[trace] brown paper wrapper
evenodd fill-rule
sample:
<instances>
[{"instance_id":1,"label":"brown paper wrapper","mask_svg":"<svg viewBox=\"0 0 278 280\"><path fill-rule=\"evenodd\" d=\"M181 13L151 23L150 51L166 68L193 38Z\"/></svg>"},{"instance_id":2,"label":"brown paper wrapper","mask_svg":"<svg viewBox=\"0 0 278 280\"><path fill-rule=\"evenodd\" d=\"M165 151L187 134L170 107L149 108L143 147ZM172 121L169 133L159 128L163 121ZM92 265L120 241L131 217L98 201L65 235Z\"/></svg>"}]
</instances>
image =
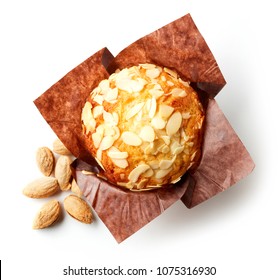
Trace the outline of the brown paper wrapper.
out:
<instances>
[{"instance_id":1,"label":"brown paper wrapper","mask_svg":"<svg viewBox=\"0 0 278 280\"><path fill-rule=\"evenodd\" d=\"M94 54L71 71L33 102L56 134L77 159L72 166L77 183L101 219L106 225L116 240L121 242L159 215L167 208L180 199L190 208L225 190L252 171L254 164L247 151L221 111L213 98L225 85L225 81L213 55L189 14L177 20L138 40L126 48L115 57L105 48ZM83 170L99 173L100 169L86 146L82 132L81 119L81 112L86 99L99 82L109 76L115 69L128 67L141 63L151 63L175 69L183 79L189 81L199 94L206 109L206 120L202 159L197 169L193 172L185 174L180 182L172 186L145 192L134 192L117 187L95 175L84 174Z\"/></svg>"}]
</instances>

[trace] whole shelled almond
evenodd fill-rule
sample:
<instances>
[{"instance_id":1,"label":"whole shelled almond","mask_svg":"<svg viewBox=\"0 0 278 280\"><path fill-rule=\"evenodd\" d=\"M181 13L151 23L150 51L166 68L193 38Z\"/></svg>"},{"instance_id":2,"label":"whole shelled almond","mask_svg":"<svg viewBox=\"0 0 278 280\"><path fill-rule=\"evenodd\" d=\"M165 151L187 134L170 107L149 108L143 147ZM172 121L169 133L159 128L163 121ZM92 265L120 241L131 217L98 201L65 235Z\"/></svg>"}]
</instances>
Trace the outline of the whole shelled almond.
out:
<instances>
[{"instance_id":1,"label":"whole shelled almond","mask_svg":"<svg viewBox=\"0 0 278 280\"><path fill-rule=\"evenodd\" d=\"M57 178L60 188L64 191L69 190L71 186L69 183L70 183L71 175L71 170L70 166L71 162L70 158L67 156L61 155L58 159L55 168L55 178Z\"/></svg>"},{"instance_id":2,"label":"whole shelled almond","mask_svg":"<svg viewBox=\"0 0 278 280\"><path fill-rule=\"evenodd\" d=\"M59 186L58 181L56 178L52 177L44 177L37 179L28 184L23 190L23 194L31 198L43 198L48 197L58 192L59 190Z\"/></svg>"},{"instance_id":3,"label":"whole shelled almond","mask_svg":"<svg viewBox=\"0 0 278 280\"><path fill-rule=\"evenodd\" d=\"M50 176L54 168L55 160L53 153L48 147L41 147L37 150L36 155L36 160L38 167L42 173L46 176Z\"/></svg>"},{"instance_id":4,"label":"whole shelled almond","mask_svg":"<svg viewBox=\"0 0 278 280\"><path fill-rule=\"evenodd\" d=\"M53 143L53 151L58 154L63 155L70 155L71 153L64 145L61 141L61 140L57 138Z\"/></svg>"},{"instance_id":5,"label":"whole shelled almond","mask_svg":"<svg viewBox=\"0 0 278 280\"><path fill-rule=\"evenodd\" d=\"M67 213L75 219L83 223L89 224L92 223L93 219L93 215L90 207L86 202L86 201L75 195L68 195L64 200L64 207Z\"/></svg>"},{"instance_id":6,"label":"whole shelled almond","mask_svg":"<svg viewBox=\"0 0 278 280\"><path fill-rule=\"evenodd\" d=\"M56 200L53 200L49 201L43 205L37 214L33 222L33 229L42 229L48 227L57 221L58 218L60 214L60 205L58 201Z\"/></svg>"}]
</instances>

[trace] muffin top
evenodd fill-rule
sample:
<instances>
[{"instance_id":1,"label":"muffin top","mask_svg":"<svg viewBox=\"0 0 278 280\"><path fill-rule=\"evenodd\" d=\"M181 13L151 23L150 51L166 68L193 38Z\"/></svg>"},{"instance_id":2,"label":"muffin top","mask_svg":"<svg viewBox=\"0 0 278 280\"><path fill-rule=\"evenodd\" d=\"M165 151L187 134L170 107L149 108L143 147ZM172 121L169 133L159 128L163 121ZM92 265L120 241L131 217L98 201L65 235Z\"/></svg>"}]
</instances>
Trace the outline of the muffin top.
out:
<instances>
[{"instance_id":1,"label":"muffin top","mask_svg":"<svg viewBox=\"0 0 278 280\"><path fill-rule=\"evenodd\" d=\"M81 117L83 129L87 147L105 172L104 174L111 183L134 190L142 190L156 188L169 185L177 182L185 172L198 162L201 154L202 136L202 129L204 118L204 111L197 94L188 82L182 80L174 70L152 64L140 64L140 65L116 71L108 79L101 81L97 87L93 90L84 105Z\"/></svg>"}]
</instances>

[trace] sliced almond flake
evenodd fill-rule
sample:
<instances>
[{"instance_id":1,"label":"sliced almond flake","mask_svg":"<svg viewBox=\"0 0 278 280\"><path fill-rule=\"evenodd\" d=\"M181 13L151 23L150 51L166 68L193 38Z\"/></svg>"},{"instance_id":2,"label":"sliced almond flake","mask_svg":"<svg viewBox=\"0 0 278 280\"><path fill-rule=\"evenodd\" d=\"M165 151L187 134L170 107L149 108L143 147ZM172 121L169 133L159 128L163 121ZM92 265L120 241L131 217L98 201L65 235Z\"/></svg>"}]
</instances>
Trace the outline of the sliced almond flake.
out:
<instances>
[{"instance_id":1,"label":"sliced almond flake","mask_svg":"<svg viewBox=\"0 0 278 280\"><path fill-rule=\"evenodd\" d=\"M164 67L164 71L168 74L174 78L178 79L176 78L178 78L178 74L173 70L170 69L166 67Z\"/></svg>"},{"instance_id":2,"label":"sliced almond flake","mask_svg":"<svg viewBox=\"0 0 278 280\"><path fill-rule=\"evenodd\" d=\"M175 88L171 90L170 93L171 94L174 96L178 96L182 97L186 96L186 92L182 89L180 88Z\"/></svg>"},{"instance_id":3,"label":"sliced almond flake","mask_svg":"<svg viewBox=\"0 0 278 280\"><path fill-rule=\"evenodd\" d=\"M172 166L173 162L172 160L161 160L159 164L159 168L164 170L170 168Z\"/></svg>"},{"instance_id":4,"label":"sliced almond flake","mask_svg":"<svg viewBox=\"0 0 278 280\"><path fill-rule=\"evenodd\" d=\"M149 93L154 97L157 99L163 95L164 95L164 92L161 86L159 85L161 84L156 83L153 88L149 90Z\"/></svg>"},{"instance_id":5,"label":"sliced almond flake","mask_svg":"<svg viewBox=\"0 0 278 280\"><path fill-rule=\"evenodd\" d=\"M111 158L112 161L116 166L121 168L124 169L128 166L128 161L125 159L121 159Z\"/></svg>"},{"instance_id":6,"label":"sliced almond flake","mask_svg":"<svg viewBox=\"0 0 278 280\"><path fill-rule=\"evenodd\" d=\"M112 89L110 89L108 90L105 96L104 100L109 102L117 99L118 95L118 88L116 87Z\"/></svg>"},{"instance_id":7,"label":"sliced almond flake","mask_svg":"<svg viewBox=\"0 0 278 280\"><path fill-rule=\"evenodd\" d=\"M149 169L145 172L142 174L142 176L147 178L151 177L154 173L154 172L151 168Z\"/></svg>"},{"instance_id":8,"label":"sliced almond flake","mask_svg":"<svg viewBox=\"0 0 278 280\"><path fill-rule=\"evenodd\" d=\"M110 87L110 84L108 79L104 79L106 80L102 80L99 84L98 87L99 87L102 93L107 93L105 92L109 91Z\"/></svg>"},{"instance_id":9,"label":"sliced almond flake","mask_svg":"<svg viewBox=\"0 0 278 280\"><path fill-rule=\"evenodd\" d=\"M147 125L145 126L141 129L141 131L139 135L141 139L147 142L153 142L155 138L155 134L154 130L151 126Z\"/></svg>"},{"instance_id":10,"label":"sliced almond flake","mask_svg":"<svg viewBox=\"0 0 278 280\"><path fill-rule=\"evenodd\" d=\"M179 95L179 97L183 97L187 96L187 92L183 90Z\"/></svg>"},{"instance_id":11,"label":"sliced almond flake","mask_svg":"<svg viewBox=\"0 0 278 280\"><path fill-rule=\"evenodd\" d=\"M101 115L102 115L102 114L104 110L103 106L101 105L97 105L99 106L95 106L93 109L93 117L96 118Z\"/></svg>"},{"instance_id":12,"label":"sliced almond flake","mask_svg":"<svg viewBox=\"0 0 278 280\"><path fill-rule=\"evenodd\" d=\"M127 188L133 191L133 187L136 185L132 182L128 182L126 185L126 189Z\"/></svg>"},{"instance_id":13,"label":"sliced almond flake","mask_svg":"<svg viewBox=\"0 0 278 280\"><path fill-rule=\"evenodd\" d=\"M115 73L111 74L108 79L110 81L114 81L117 76L117 72L116 74L117 70L119 70L118 68Z\"/></svg>"},{"instance_id":14,"label":"sliced almond flake","mask_svg":"<svg viewBox=\"0 0 278 280\"><path fill-rule=\"evenodd\" d=\"M101 160L102 159L98 159L98 157L95 158L95 159L99 166L105 171L105 169L101 162ZM100 157L101 158L102 154L102 152L100 149L99 155ZM98 155L98 150L97 153Z\"/></svg>"},{"instance_id":15,"label":"sliced almond flake","mask_svg":"<svg viewBox=\"0 0 278 280\"><path fill-rule=\"evenodd\" d=\"M102 140L99 147L99 150L106 150L108 149L113 145L114 141L113 137L108 135L109 136L105 136Z\"/></svg>"},{"instance_id":16,"label":"sliced almond flake","mask_svg":"<svg viewBox=\"0 0 278 280\"><path fill-rule=\"evenodd\" d=\"M92 138L95 148L98 149L103 137L104 136L96 132L92 134Z\"/></svg>"},{"instance_id":17,"label":"sliced almond flake","mask_svg":"<svg viewBox=\"0 0 278 280\"><path fill-rule=\"evenodd\" d=\"M152 142L144 148L144 154L148 155L152 154L155 149L154 148L154 143Z\"/></svg>"},{"instance_id":18,"label":"sliced almond flake","mask_svg":"<svg viewBox=\"0 0 278 280\"><path fill-rule=\"evenodd\" d=\"M158 77L160 75L161 71L157 68L152 68L154 69L147 69L146 72L146 76L147 76L152 79L154 79Z\"/></svg>"},{"instance_id":19,"label":"sliced almond flake","mask_svg":"<svg viewBox=\"0 0 278 280\"><path fill-rule=\"evenodd\" d=\"M104 136L114 136L115 132L115 131L112 126L108 125L106 125L104 131Z\"/></svg>"},{"instance_id":20,"label":"sliced almond flake","mask_svg":"<svg viewBox=\"0 0 278 280\"><path fill-rule=\"evenodd\" d=\"M101 162L102 158L102 150L100 149L98 149L96 153L96 159L101 166L102 166Z\"/></svg>"},{"instance_id":21,"label":"sliced almond flake","mask_svg":"<svg viewBox=\"0 0 278 280\"><path fill-rule=\"evenodd\" d=\"M143 110L141 110L136 114L135 119L138 123L139 122L142 120L143 114Z\"/></svg>"},{"instance_id":22,"label":"sliced almond flake","mask_svg":"<svg viewBox=\"0 0 278 280\"><path fill-rule=\"evenodd\" d=\"M190 87L189 82L186 82L184 81L180 78L178 79L180 83L182 83L185 87L189 87L189 85Z\"/></svg>"},{"instance_id":23,"label":"sliced almond flake","mask_svg":"<svg viewBox=\"0 0 278 280\"><path fill-rule=\"evenodd\" d=\"M176 155L177 155L183 152L184 148L184 146L180 146L182 147L177 147L173 150L173 154Z\"/></svg>"},{"instance_id":24,"label":"sliced almond flake","mask_svg":"<svg viewBox=\"0 0 278 280\"><path fill-rule=\"evenodd\" d=\"M136 133L128 131L126 131L122 133L121 137L124 143L128 145L135 146L140 146L142 144L142 140Z\"/></svg>"},{"instance_id":25,"label":"sliced almond flake","mask_svg":"<svg viewBox=\"0 0 278 280\"><path fill-rule=\"evenodd\" d=\"M103 118L105 123L110 124L114 124L114 118L112 114L108 112L107 113L104 109L103 114Z\"/></svg>"},{"instance_id":26,"label":"sliced almond flake","mask_svg":"<svg viewBox=\"0 0 278 280\"><path fill-rule=\"evenodd\" d=\"M151 102L149 113L149 117L152 118L153 118L156 112L157 103L155 97L152 97Z\"/></svg>"},{"instance_id":27,"label":"sliced almond flake","mask_svg":"<svg viewBox=\"0 0 278 280\"><path fill-rule=\"evenodd\" d=\"M166 125L166 133L170 136L174 135L180 128L182 122L182 118L181 113L177 111L178 112L174 112L169 119Z\"/></svg>"},{"instance_id":28,"label":"sliced almond flake","mask_svg":"<svg viewBox=\"0 0 278 280\"><path fill-rule=\"evenodd\" d=\"M171 137L170 136L162 135L161 137L165 143L166 145L170 145L171 139Z\"/></svg>"},{"instance_id":29,"label":"sliced almond flake","mask_svg":"<svg viewBox=\"0 0 278 280\"><path fill-rule=\"evenodd\" d=\"M94 118L91 118L86 125L86 134L88 134L90 132L94 132L95 130L96 122Z\"/></svg>"},{"instance_id":30,"label":"sliced almond flake","mask_svg":"<svg viewBox=\"0 0 278 280\"><path fill-rule=\"evenodd\" d=\"M138 179L141 174L147 171L150 167L149 165L145 164L141 164L139 165L131 171L128 177L129 180L134 183L137 182Z\"/></svg>"},{"instance_id":31,"label":"sliced almond flake","mask_svg":"<svg viewBox=\"0 0 278 280\"><path fill-rule=\"evenodd\" d=\"M117 184L118 186L127 187L127 183L125 182L117 182Z\"/></svg>"},{"instance_id":32,"label":"sliced almond flake","mask_svg":"<svg viewBox=\"0 0 278 280\"><path fill-rule=\"evenodd\" d=\"M175 141L173 141L170 146L171 152L173 155L174 153L174 152L177 148L184 147L182 146L181 146L179 142Z\"/></svg>"},{"instance_id":33,"label":"sliced almond flake","mask_svg":"<svg viewBox=\"0 0 278 280\"><path fill-rule=\"evenodd\" d=\"M161 118L168 119L173 112L174 110L175 109L171 106L163 104L162 103L159 107L159 115Z\"/></svg>"},{"instance_id":34,"label":"sliced almond flake","mask_svg":"<svg viewBox=\"0 0 278 280\"><path fill-rule=\"evenodd\" d=\"M170 150L169 146L165 145L161 150L162 153L167 154Z\"/></svg>"},{"instance_id":35,"label":"sliced almond flake","mask_svg":"<svg viewBox=\"0 0 278 280\"><path fill-rule=\"evenodd\" d=\"M120 89L128 92L129 93L136 92L140 92L144 87L147 82L147 81L141 78L137 78L136 80L133 80L128 77L127 78L119 79L116 80L116 86Z\"/></svg>"},{"instance_id":36,"label":"sliced almond flake","mask_svg":"<svg viewBox=\"0 0 278 280\"><path fill-rule=\"evenodd\" d=\"M156 68L156 65L147 63L145 64L140 64L138 65L142 67L142 68L147 70L148 69L152 69Z\"/></svg>"},{"instance_id":37,"label":"sliced almond flake","mask_svg":"<svg viewBox=\"0 0 278 280\"><path fill-rule=\"evenodd\" d=\"M184 130L185 129L181 129L181 133L180 133L182 140L181 138L181 143L182 145L189 140L189 136L187 136Z\"/></svg>"},{"instance_id":38,"label":"sliced almond flake","mask_svg":"<svg viewBox=\"0 0 278 280\"><path fill-rule=\"evenodd\" d=\"M179 177L171 181L172 184L174 184L181 180L181 177Z\"/></svg>"},{"instance_id":39,"label":"sliced almond flake","mask_svg":"<svg viewBox=\"0 0 278 280\"><path fill-rule=\"evenodd\" d=\"M104 134L105 128L104 124L100 124L100 125L96 127L96 132L103 136Z\"/></svg>"},{"instance_id":40,"label":"sliced almond flake","mask_svg":"<svg viewBox=\"0 0 278 280\"><path fill-rule=\"evenodd\" d=\"M113 138L115 142L120 136L120 131L119 127L115 126L113 127L114 133Z\"/></svg>"},{"instance_id":41,"label":"sliced almond flake","mask_svg":"<svg viewBox=\"0 0 278 280\"><path fill-rule=\"evenodd\" d=\"M156 116L152 119L151 124L155 129L163 129L165 127L166 123L166 121L165 121L161 118L158 116Z\"/></svg>"},{"instance_id":42,"label":"sliced almond flake","mask_svg":"<svg viewBox=\"0 0 278 280\"><path fill-rule=\"evenodd\" d=\"M140 180L141 181L137 184L137 188L140 189L144 188L147 184L147 182L150 180L148 179L144 179Z\"/></svg>"},{"instance_id":43,"label":"sliced almond flake","mask_svg":"<svg viewBox=\"0 0 278 280\"><path fill-rule=\"evenodd\" d=\"M157 151L161 152L164 147L167 146L167 144L166 146L163 142L161 145L157 147Z\"/></svg>"},{"instance_id":44,"label":"sliced almond flake","mask_svg":"<svg viewBox=\"0 0 278 280\"><path fill-rule=\"evenodd\" d=\"M182 114L182 118L185 119L189 119L191 116L190 112L183 112Z\"/></svg>"},{"instance_id":45,"label":"sliced almond flake","mask_svg":"<svg viewBox=\"0 0 278 280\"><path fill-rule=\"evenodd\" d=\"M190 160L193 161L197 153L197 150L191 155Z\"/></svg>"},{"instance_id":46,"label":"sliced almond flake","mask_svg":"<svg viewBox=\"0 0 278 280\"><path fill-rule=\"evenodd\" d=\"M97 87L91 92L90 96L93 98L98 94L100 93L101 89L98 87Z\"/></svg>"},{"instance_id":47,"label":"sliced almond flake","mask_svg":"<svg viewBox=\"0 0 278 280\"><path fill-rule=\"evenodd\" d=\"M167 85L172 86L176 85L171 81L167 81Z\"/></svg>"},{"instance_id":48,"label":"sliced almond flake","mask_svg":"<svg viewBox=\"0 0 278 280\"><path fill-rule=\"evenodd\" d=\"M161 76L161 79L164 83L166 81L166 77L165 76Z\"/></svg>"},{"instance_id":49,"label":"sliced almond flake","mask_svg":"<svg viewBox=\"0 0 278 280\"><path fill-rule=\"evenodd\" d=\"M155 160L154 161L150 161L149 164L152 169L158 169L159 167L159 161Z\"/></svg>"},{"instance_id":50,"label":"sliced almond flake","mask_svg":"<svg viewBox=\"0 0 278 280\"><path fill-rule=\"evenodd\" d=\"M128 120L134 116L141 111L143 107L145 104L145 102L140 102L142 103L139 103L130 108L127 112L126 116L126 120Z\"/></svg>"},{"instance_id":51,"label":"sliced almond flake","mask_svg":"<svg viewBox=\"0 0 278 280\"><path fill-rule=\"evenodd\" d=\"M168 168L170 169L157 170L155 173L155 178L160 179L164 177L172 171L172 167Z\"/></svg>"},{"instance_id":52,"label":"sliced almond flake","mask_svg":"<svg viewBox=\"0 0 278 280\"><path fill-rule=\"evenodd\" d=\"M92 105L91 103L87 101L84 106L82 110L81 118L84 124L86 125L87 122L93 117L92 112Z\"/></svg>"},{"instance_id":53,"label":"sliced almond flake","mask_svg":"<svg viewBox=\"0 0 278 280\"><path fill-rule=\"evenodd\" d=\"M195 163L196 162L191 162L188 167L187 170L189 170Z\"/></svg>"},{"instance_id":54,"label":"sliced almond flake","mask_svg":"<svg viewBox=\"0 0 278 280\"><path fill-rule=\"evenodd\" d=\"M98 94L93 98L94 101L100 105L104 104L103 103L103 99L104 100L103 96L102 96Z\"/></svg>"},{"instance_id":55,"label":"sliced almond flake","mask_svg":"<svg viewBox=\"0 0 278 280\"><path fill-rule=\"evenodd\" d=\"M107 154L110 158L115 159L126 159L128 157L128 153L127 152L115 151L108 151Z\"/></svg>"}]
</instances>

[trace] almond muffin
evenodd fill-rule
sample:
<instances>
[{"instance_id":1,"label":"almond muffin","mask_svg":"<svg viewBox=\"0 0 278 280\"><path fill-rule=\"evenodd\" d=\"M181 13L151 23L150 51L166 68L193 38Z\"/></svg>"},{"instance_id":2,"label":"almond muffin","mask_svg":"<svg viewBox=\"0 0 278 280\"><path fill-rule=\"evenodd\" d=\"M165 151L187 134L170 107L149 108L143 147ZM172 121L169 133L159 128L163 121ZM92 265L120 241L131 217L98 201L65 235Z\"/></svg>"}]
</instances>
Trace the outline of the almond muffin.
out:
<instances>
[{"instance_id":1,"label":"almond muffin","mask_svg":"<svg viewBox=\"0 0 278 280\"><path fill-rule=\"evenodd\" d=\"M188 82L182 80L174 70L152 64L140 64L140 65L116 71L107 79L100 82L98 86L92 92L84 105L81 116L82 124L87 146L105 172L104 174L111 183L133 190L141 190L157 188L164 186L168 186L177 182L185 172L198 163L201 153L203 123L205 114L197 94Z\"/></svg>"}]
</instances>

